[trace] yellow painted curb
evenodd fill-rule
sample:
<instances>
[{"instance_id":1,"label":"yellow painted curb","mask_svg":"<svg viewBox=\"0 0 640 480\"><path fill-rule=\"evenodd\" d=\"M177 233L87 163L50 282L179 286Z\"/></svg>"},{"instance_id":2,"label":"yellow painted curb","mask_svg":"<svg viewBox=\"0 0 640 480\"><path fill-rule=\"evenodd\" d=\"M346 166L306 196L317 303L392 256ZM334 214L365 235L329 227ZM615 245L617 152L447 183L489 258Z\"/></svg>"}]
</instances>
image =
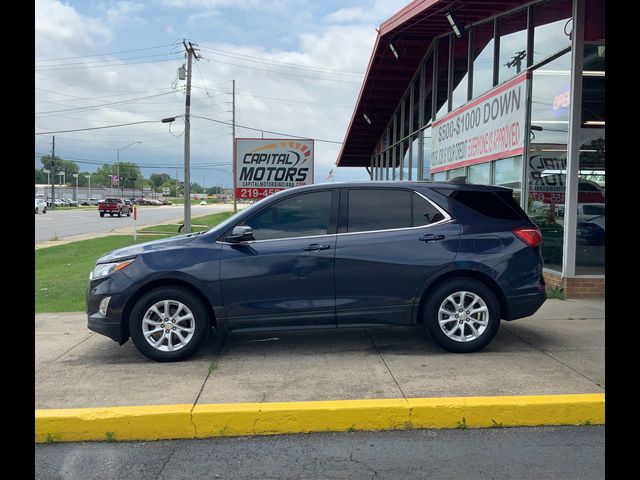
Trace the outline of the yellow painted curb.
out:
<instances>
[{"instance_id":1,"label":"yellow painted curb","mask_svg":"<svg viewBox=\"0 0 640 480\"><path fill-rule=\"evenodd\" d=\"M309 432L369 430L397 430L417 428L467 428L554 425L604 424L604 394L429 398L258 403L150 406L51 410L36 410L36 442L98 440L152 440L176 438L202 438L222 436L262 435Z\"/></svg>"}]
</instances>

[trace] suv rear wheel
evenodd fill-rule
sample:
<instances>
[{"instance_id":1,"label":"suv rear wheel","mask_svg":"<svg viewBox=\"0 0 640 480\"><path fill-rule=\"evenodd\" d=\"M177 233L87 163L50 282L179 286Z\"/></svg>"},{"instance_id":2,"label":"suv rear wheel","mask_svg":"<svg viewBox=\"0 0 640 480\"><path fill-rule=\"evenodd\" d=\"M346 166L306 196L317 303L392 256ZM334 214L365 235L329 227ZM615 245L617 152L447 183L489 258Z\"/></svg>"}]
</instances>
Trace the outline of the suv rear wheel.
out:
<instances>
[{"instance_id":1,"label":"suv rear wheel","mask_svg":"<svg viewBox=\"0 0 640 480\"><path fill-rule=\"evenodd\" d=\"M467 353L477 351L485 347L495 336L500 325L500 311L499 304L493 292L484 284L474 279L465 277L448 280L436 288L434 292L430 294L423 311L424 325L430 337L440 346L448 351L456 353Z\"/></svg>"},{"instance_id":2,"label":"suv rear wheel","mask_svg":"<svg viewBox=\"0 0 640 480\"><path fill-rule=\"evenodd\" d=\"M129 329L132 340L140 352L149 358L161 362L179 361L186 359L194 354L206 339L209 328L209 320L206 309L201 300L189 291L178 287L161 287L148 292L140 298L133 308L129 317Z\"/></svg>"}]
</instances>

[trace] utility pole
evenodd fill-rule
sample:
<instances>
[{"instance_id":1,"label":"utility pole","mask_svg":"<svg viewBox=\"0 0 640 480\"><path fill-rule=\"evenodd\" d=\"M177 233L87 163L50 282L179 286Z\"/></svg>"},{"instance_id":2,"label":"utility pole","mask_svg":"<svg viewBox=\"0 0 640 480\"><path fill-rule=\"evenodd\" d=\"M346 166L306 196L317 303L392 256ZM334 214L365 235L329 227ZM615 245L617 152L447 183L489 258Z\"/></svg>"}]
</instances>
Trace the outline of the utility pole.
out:
<instances>
[{"instance_id":1,"label":"utility pole","mask_svg":"<svg viewBox=\"0 0 640 480\"><path fill-rule=\"evenodd\" d=\"M51 173L51 208L55 208L54 202L55 196L55 167L54 169L55 163L55 136L53 136L52 148L52 152Z\"/></svg>"},{"instance_id":2,"label":"utility pole","mask_svg":"<svg viewBox=\"0 0 640 480\"><path fill-rule=\"evenodd\" d=\"M186 43L183 39L183 45L187 54L187 78L185 104L185 120L184 143L184 197L185 201L184 206L184 222L183 233L191 233L191 212L190 189L190 111L191 89L192 65L192 57L198 58L191 42Z\"/></svg>"},{"instance_id":3,"label":"utility pole","mask_svg":"<svg viewBox=\"0 0 640 480\"><path fill-rule=\"evenodd\" d=\"M236 183L237 174L236 149L236 140L235 117L235 78L232 82L232 130L233 152L233 199L234 213L237 213Z\"/></svg>"}]
</instances>

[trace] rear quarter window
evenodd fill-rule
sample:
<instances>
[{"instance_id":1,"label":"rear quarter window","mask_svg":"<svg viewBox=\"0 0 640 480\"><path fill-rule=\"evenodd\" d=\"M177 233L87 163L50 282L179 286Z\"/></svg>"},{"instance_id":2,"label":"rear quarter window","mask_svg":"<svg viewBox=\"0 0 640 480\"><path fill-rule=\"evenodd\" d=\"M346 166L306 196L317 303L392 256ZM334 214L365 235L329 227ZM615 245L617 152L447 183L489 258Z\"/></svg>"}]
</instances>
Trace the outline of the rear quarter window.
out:
<instances>
[{"instance_id":1,"label":"rear quarter window","mask_svg":"<svg viewBox=\"0 0 640 480\"><path fill-rule=\"evenodd\" d=\"M529 220L524 212L517 204L509 192L474 191L455 190L451 193L450 198L454 199L469 208L488 217L505 220Z\"/></svg>"}]
</instances>

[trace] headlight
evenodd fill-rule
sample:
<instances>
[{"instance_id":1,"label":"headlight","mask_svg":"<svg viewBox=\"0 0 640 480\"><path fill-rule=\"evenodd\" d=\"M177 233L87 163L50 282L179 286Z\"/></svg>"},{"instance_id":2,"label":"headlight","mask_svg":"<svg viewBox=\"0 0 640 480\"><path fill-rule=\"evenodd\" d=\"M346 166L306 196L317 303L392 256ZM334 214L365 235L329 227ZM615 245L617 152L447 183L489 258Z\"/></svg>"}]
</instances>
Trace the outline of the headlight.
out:
<instances>
[{"instance_id":1,"label":"headlight","mask_svg":"<svg viewBox=\"0 0 640 480\"><path fill-rule=\"evenodd\" d=\"M112 263L100 264L96 265L93 271L91 271L89 276L90 280L101 278L123 269L133 262L135 260L133 259Z\"/></svg>"}]
</instances>

